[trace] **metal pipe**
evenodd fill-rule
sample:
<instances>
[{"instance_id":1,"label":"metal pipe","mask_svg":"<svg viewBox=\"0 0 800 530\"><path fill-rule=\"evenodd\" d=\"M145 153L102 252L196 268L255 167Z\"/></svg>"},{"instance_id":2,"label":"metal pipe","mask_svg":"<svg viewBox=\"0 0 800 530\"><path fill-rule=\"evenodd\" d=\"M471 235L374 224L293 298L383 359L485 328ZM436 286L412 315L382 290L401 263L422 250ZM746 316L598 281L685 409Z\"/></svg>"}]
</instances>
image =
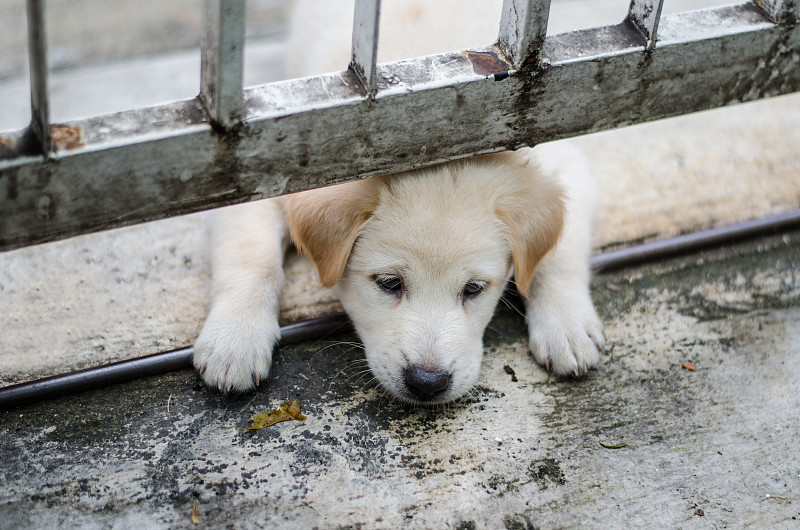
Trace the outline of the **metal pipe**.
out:
<instances>
[{"instance_id":1,"label":"metal pipe","mask_svg":"<svg viewBox=\"0 0 800 530\"><path fill-rule=\"evenodd\" d=\"M603 253L592 258L591 263L595 272L605 272L678 256L717 246L727 245L744 239L770 235L800 227L800 210L797 210L770 217L688 234L664 240L654 241L631 247Z\"/></svg>"},{"instance_id":2,"label":"metal pipe","mask_svg":"<svg viewBox=\"0 0 800 530\"><path fill-rule=\"evenodd\" d=\"M512 61L517 68L528 63L533 63L538 66L542 57L542 49L545 41L550 9L550 0L504 0L502 10L498 41L504 52Z\"/></svg>"},{"instance_id":3,"label":"metal pipe","mask_svg":"<svg viewBox=\"0 0 800 530\"><path fill-rule=\"evenodd\" d=\"M193 349L189 348L165 352L70 373L0 388L0 410L40 401L174 370L191 368ZM591 261L592 267L598 272L606 272L728 244L750 238L772 235L800 227L800 209L780 215L685 235L665 240L651 242L594 256ZM352 325L345 314L337 313L288 325L281 328L282 334L279 347L336 333L352 330Z\"/></svg>"},{"instance_id":4,"label":"metal pipe","mask_svg":"<svg viewBox=\"0 0 800 530\"><path fill-rule=\"evenodd\" d=\"M192 367L193 347L152 354L141 357L45 378L0 388L0 410L53 398L158 374ZM350 321L343 312L286 325L281 328L282 335L278 345L283 346L353 329Z\"/></svg>"},{"instance_id":5,"label":"metal pipe","mask_svg":"<svg viewBox=\"0 0 800 530\"><path fill-rule=\"evenodd\" d=\"M231 126L241 121L243 116L243 52L245 37L245 0L206 0L204 7L203 30L201 37L201 96L212 123L223 126Z\"/></svg>"},{"instance_id":6,"label":"metal pipe","mask_svg":"<svg viewBox=\"0 0 800 530\"><path fill-rule=\"evenodd\" d=\"M31 98L31 123L28 129L29 133L25 139L31 145L23 150L38 152L47 156L53 151L53 145L50 128L49 107L47 48L44 13L44 0L27 0L27 15Z\"/></svg>"},{"instance_id":7,"label":"metal pipe","mask_svg":"<svg viewBox=\"0 0 800 530\"><path fill-rule=\"evenodd\" d=\"M654 49L656 44L658 27L663 7L664 0L632 0L629 8L628 19L643 35L646 41L646 49L650 50Z\"/></svg>"},{"instance_id":8,"label":"metal pipe","mask_svg":"<svg viewBox=\"0 0 800 530\"><path fill-rule=\"evenodd\" d=\"M794 25L800 17L800 2L797 0L751 0L753 4L763 12L771 22L784 26Z\"/></svg>"},{"instance_id":9,"label":"metal pipe","mask_svg":"<svg viewBox=\"0 0 800 530\"><path fill-rule=\"evenodd\" d=\"M356 0L355 4L352 43L352 54L349 69L353 71L363 86L369 97L373 97L377 91L377 58L380 12L380 0Z\"/></svg>"}]
</instances>

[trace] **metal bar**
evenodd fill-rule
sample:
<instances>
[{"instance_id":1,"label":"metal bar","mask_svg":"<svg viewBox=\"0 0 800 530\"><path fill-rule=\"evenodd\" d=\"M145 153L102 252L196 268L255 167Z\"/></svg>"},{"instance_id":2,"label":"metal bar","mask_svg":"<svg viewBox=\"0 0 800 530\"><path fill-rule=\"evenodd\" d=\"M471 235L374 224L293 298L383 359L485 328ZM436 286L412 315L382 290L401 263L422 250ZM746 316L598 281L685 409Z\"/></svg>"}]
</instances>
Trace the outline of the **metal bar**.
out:
<instances>
[{"instance_id":1,"label":"metal bar","mask_svg":"<svg viewBox=\"0 0 800 530\"><path fill-rule=\"evenodd\" d=\"M47 44L44 15L44 0L27 0L28 45L30 70L31 100L31 109L32 119L28 130L29 134L25 135L25 151L48 155L53 149L50 127L48 81Z\"/></svg>"},{"instance_id":2,"label":"metal bar","mask_svg":"<svg viewBox=\"0 0 800 530\"><path fill-rule=\"evenodd\" d=\"M356 0L355 5L352 44L352 56L349 68L356 76L370 97L374 96L377 90L377 57L380 13L380 0Z\"/></svg>"},{"instance_id":3,"label":"metal bar","mask_svg":"<svg viewBox=\"0 0 800 530\"><path fill-rule=\"evenodd\" d=\"M800 90L800 68L795 67L800 47L800 25L780 27L766 21L760 11L749 3L665 16L660 22L658 54L646 54L640 34L627 23L547 37L542 55L549 65L533 76L517 71L487 50L483 53L456 52L378 65L380 89L373 100L365 101L363 91L351 71L254 87L245 91L245 125L234 136L211 128L201 103L193 100L71 122L82 142L58 150L50 162L24 155L0 161L0 249L9 249L164 217L434 164L462 157L508 149L791 92Z\"/></svg>"},{"instance_id":4,"label":"metal bar","mask_svg":"<svg viewBox=\"0 0 800 530\"><path fill-rule=\"evenodd\" d=\"M19 406L148 376L175 370L191 368L193 351L189 346L183 349L161 353L70 373L0 388L0 411ZM800 209L782 215L746 222L660 241L651 242L628 248L605 253L592 257L591 266L599 273L643 264L761 236L768 236L800 228ZM280 347L353 329L349 319L344 313L337 313L281 327Z\"/></svg>"},{"instance_id":5,"label":"metal bar","mask_svg":"<svg viewBox=\"0 0 800 530\"><path fill-rule=\"evenodd\" d=\"M795 25L800 17L800 2L797 0L752 0L754 5L760 8L772 22L785 26Z\"/></svg>"},{"instance_id":6,"label":"metal bar","mask_svg":"<svg viewBox=\"0 0 800 530\"><path fill-rule=\"evenodd\" d=\"M656 44L658 27L662 11L664 0L631 0L627 20L633 24L642 34L647 42L646 49L651 50L655 48Z\"/></svg>"},{"instance_id":7,"label":"metal bar","mask_svg":"<svg viewBox=\"0 0 800 530\"><path fill-rule=\"evenodd\" d=\"M211 122L223 126L228 126L241 122L243 114L243 54L245 34L245 0L205 0L203 26L201 38L201 98L210 117Z\"/></svg>"},{"instance_id":8,"label":"metal bar","mask_svg":"<svg viewBox=\"0 0 800 530\"><path fill-rule=\"evenodd\" d=\"M529 63L540 64L542 56L542 48L545 41L550 9L550 0L504 0L503 4L498 42L500 46L516 68Z\"/></svg>"},{"instance_id":9,"label":"metal bar","mask_svg":"<svg viewBox=\"0 0 800 530\"><path fill-rule=\"evenodd\" d=\"M193 348L189 347L168 352L159 353L119 362L0 388L0 410L63 396L73 393L125 382L144 377L192 367ZM324 336L351 330L352 326L346 314L339 313L282 326L279 346L284 346Z\"/></svg>"}]
</instances>

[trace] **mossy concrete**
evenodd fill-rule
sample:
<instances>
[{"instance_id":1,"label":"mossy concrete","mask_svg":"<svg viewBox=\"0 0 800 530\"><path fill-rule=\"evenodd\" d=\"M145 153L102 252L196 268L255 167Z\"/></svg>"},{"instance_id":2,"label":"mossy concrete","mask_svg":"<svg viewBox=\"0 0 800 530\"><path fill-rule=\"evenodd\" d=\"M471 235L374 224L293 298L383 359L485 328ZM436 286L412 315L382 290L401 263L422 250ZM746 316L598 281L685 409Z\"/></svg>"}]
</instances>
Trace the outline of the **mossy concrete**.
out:
<instances>
[{"instance_id":1,"label":"mossy concrete","mask_svg":"<svg viewBox=\"0 0 800 530\"><path fill-rule=\"evenodd\" d=\"M390 400L372 381L355 336L345 335L280 349L270 378L256 393L229 397L204 388L193 371L176 372L0 413L0 528L189 528L195 502L201 527L399 528L670 527L800 527L800 421L800 232L596 277L593 287L596 304L607 325L608 348L599 368L580 380L555 380L533 363L525 345L525 326L513 299L500 307L486 334L486 351L481 381L470 395L456 403L433 409L410 408ZM252 414L289 399L300 399L307 420L286 422L259 431L240 431ZM514 382L503 366L512 367L518 380Z\"/></svg>"}]
</instances>

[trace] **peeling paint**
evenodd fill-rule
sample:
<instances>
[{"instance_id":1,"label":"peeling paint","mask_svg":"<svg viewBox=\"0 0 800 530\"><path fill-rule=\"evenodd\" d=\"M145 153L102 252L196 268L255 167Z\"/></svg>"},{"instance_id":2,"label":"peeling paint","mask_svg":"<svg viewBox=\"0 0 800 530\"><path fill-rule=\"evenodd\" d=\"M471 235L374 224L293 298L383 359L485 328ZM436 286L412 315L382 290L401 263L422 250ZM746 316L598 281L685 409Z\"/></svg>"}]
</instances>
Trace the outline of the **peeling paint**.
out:
<instances>
[{"instance_id":1,"label":"peeling paint","mask_svg":"<svg viewBox=\"0 0 800 530\"><path fill-rule=\"evenodd\" d=\"M51 135L54 145L56 151L68 151L78 149L85 146L83 139L83 133L81 128L67 124L55 124L51 126Z\"/></svg>"},{"instance_id":2,"label":"peeling paint","mask_svg":"<svg viewBox=\"0 0 800 530\"><path fill-rule=\"evenodd\" d=\"M488 76L510 71L509 65L498 56L495 52L487 51L481 52L471 51L467 51L466 54L472 65L473 71L479 75Z\"/></svg>"}]
</instances>

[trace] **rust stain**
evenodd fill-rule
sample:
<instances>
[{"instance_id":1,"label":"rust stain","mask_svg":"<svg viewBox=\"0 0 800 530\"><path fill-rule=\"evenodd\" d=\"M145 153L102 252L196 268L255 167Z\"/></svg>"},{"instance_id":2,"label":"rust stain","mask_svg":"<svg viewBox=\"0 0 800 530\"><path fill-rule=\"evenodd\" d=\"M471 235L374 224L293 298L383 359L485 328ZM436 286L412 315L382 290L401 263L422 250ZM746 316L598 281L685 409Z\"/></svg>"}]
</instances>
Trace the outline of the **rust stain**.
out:
<instances>
[{"instance_id":1,"label":"rust stain","mask_svg":"<svg viewBox=\"0 0 800 530\"><path fill-rule=\"evenodd\" d=\"M0 152L7 151L13 151L14 147L14 143L11 139L3 137L0 137Z\"/></svg>"},{"instance_id":2,"label":"rust stain","mask_svg":"<svg viewBox=\"0 0 800 530\"><path fill-rule=\"evenodd\" d=\"M80 148L85 145L82 140L82 131L80 128L64 124L56 124L51 126L51 134L56 150L72 150Z\"/></svg>"},{"instance_id":3,"label":"rust stain","mask_svg":"<svg viewBox=\"0 0 800 530\"><path fill-rule=\"evenodd\" d=\"M476 74L486 76L504 73L509 71L509 65L504 61L494 52L481 52L467 51L467 56L473 66L473 70Z\"/></svg>"}]
</instances>

